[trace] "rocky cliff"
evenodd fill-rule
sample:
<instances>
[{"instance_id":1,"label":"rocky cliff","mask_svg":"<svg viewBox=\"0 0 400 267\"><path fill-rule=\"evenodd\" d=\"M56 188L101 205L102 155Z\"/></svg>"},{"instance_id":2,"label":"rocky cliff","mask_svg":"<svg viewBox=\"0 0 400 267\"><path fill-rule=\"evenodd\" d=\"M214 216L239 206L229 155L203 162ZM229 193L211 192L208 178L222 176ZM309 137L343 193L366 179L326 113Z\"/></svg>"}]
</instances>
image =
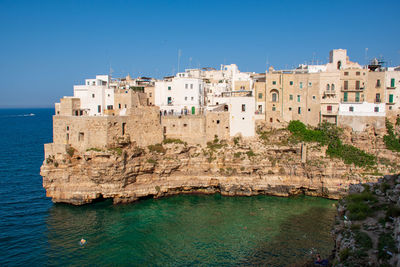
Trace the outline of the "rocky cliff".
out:
<instances>
[{"instance_id":1,"label":"rocky cliff","mask_svg":"<svg viewBox=\"0 0 400 267\"><path fill-rule=\"evenodd\" d=\"M339 201L338 212L333 232L335 237L334 266L400 266L400 176L395 175L391 176L387 175L376 183L357 184L350 187L350 194L345 198Z\"/></svg>"},{"instance_id":2,"label":"rocky cliff","mask_svg":"<svg viewBox=\"0 0 400 267\"><path fill-rule=\"evenodd\" d=\"M160 197L180 193L212 193L219 192L224 195L241 195L248 196L262 194L285 196L304 194L337 199L346 194L349 184L376 180L380 173L387 173L399 167L394 163L397 156L382 147L381 134L370 131L360 134L345 132L345 142L350 142L380 157L382 162L373 168L364 168L347 165L339 159L328 158L325 154L326 147L316 143L294 143L290 141L290 134L287 130L265 129L258 136L250 140L243 140L236 138L226 141L216 139L203 147L188 145L179 140L166 140L161 144L141 148L131 143L125 143L107 150L91 149L83 153L78 153L71 148L68 153L49 156L40 168L44 187L48 196L55 202L62 202L79 205L105 198L112 198L115 203L127 203L146 197Z\"/></svg>"}]
</instances>

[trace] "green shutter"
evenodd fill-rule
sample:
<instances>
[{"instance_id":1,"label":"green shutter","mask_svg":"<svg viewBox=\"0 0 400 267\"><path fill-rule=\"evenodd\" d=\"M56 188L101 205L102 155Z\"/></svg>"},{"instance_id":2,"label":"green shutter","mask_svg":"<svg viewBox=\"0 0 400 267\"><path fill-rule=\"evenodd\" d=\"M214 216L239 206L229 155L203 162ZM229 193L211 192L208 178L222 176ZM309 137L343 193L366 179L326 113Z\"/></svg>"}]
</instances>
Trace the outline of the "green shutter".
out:
<instances>
[{"instance_id":1,"label":"green shutter","mask_svg":"<svg viewBox=\"0 0 400 267\"><path fill-rule=\"evenodd\" d=\"M360 100L360 93L358 92L356 92L355 98L355 102L359 102Z\"/></svg>"},{"instance_id":2,"label":"green shutter","mask_svg":"<svg viewBox=\"0 0 400 267\"><path fill-rule=\"evenodd\" d=\"M391 80L391 87L395 87L395 80L393 77Z\"/></svg>"},{"instance_id":3,"label":"green shutter","mask_svg":"<svg viewBox=\"0 0 400 267\"><path fill-rule=\"evenodd\" d=\"M346 92L344 92L344 97L343 101L346 102L348 101L348 93Z\"/></svg>"},{"instance_id":4,"label":"green shutter","mask_svg":"<svg viewBox=\"0 0 400 267\"><path fill-rule=\"evenodd\" d=\"M393 94L389 94L389 103L393 103Z\"/></svg>"}]
</instances>

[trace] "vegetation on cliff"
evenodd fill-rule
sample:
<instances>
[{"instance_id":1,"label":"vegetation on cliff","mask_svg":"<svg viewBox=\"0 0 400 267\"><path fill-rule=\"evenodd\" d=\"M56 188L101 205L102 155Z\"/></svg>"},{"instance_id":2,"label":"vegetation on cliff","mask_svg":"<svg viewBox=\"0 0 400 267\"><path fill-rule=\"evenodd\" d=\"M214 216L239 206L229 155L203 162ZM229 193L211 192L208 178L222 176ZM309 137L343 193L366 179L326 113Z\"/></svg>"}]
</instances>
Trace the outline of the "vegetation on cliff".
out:
<instances>
[{"instance_id":1,"label":"vegetation on cliff","mask_svg":"<svg viewBox=\"0 0 400 267\"><path fill-rule=\"evenodd\" d=\"M334 125L326 122L321 124L315 128L308 128L300 121L296 120L289 123L288 130L292 133L294 141L316 142L322 145L327 145L328 147L326 151L326 154L331 157L338 158L342 159L346 164L353 164L357 166L363 167L372 166L376 164L376 158L372 155L351 145L343 144L340 138L342 131L343 130Z\"/></svg>"},{"instance_id":2,"label":"vegetation on cliff","mask_svg":"<svg viewBox=\"0 0 400 267\"><path fill-rule=\"evenodd\" d=\"M338 214L334 231L336 242L335 266L396 266L400 244L398 241L400 237L400 176L386 176L377 183L351 185L350 190L350 194L339 202L338 210Z\"/></svg>"},{"instance_id":3,"label":"vegetation on cliff","mask_svg":"<svg viewBox=\"0 0 400 267\"><path fill-rule=\"evenodd\" d=\"M394 151L400 152L400 139L399 135L395 132L393 124L388 120L386 120L386 125L387 135L385 135L383 139L387 149ZM400 126L400 121L399 118L396 122L396 126Z\"/></svg>"}]
</instances>

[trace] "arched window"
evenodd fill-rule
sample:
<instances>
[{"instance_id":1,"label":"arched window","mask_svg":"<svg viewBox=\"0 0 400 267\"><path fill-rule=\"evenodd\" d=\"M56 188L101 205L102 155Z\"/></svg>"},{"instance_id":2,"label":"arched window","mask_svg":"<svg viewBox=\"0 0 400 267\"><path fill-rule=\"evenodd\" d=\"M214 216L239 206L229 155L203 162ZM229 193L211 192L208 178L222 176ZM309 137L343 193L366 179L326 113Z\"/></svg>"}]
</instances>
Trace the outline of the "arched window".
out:
<instances>
[{"instance_id":1,"label":"arched window","mask_svg":"<svg viewBox=\"0 0 400 267\"><path fill-rule=\"evenodd\" d=\"M331 90L334 91L335 89L335 85L333 84L331 84Z\"/></svg>"},{"instance_id":2,"label":"arched window","mask_svg":"<svg viewBox=\"0 0 400 267\"><path fill-rule=\"evenodd\" d=\"M277 90L275 89L274 89L270 91L271 99L272 102L278 102L279 100L279 94Z\"/></svg>"},{"instance_id":3,"label":"arched window","mask_svg":"<svg viewBox=\"0 0 400 267\"><path fill-rule=\"evenodd\" d=\"M328 92L330 90L330 86L331 85L327 84L326 89Z\"/></svg>"},{"instance_id":4,"label":"arched window","mask_svg":"<svg viewBox=\"0 0 400 267\"><path fill-rule=\"evenodd\" d=\"M342 65L341 61L338 61L337 64L337 69L340 70L341 68L341 63Z\"/></svg>"}]
</instances>

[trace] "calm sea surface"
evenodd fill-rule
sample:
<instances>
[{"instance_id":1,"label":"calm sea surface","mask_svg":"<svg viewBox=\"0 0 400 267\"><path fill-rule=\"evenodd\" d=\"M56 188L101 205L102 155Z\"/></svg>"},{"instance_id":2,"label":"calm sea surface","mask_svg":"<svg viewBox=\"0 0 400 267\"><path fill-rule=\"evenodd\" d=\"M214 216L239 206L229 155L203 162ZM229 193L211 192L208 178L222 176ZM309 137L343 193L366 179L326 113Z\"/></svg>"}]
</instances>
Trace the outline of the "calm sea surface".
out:
<instances>
[{"instance_id":1,"label":"calm sea surface","mask_svg":"<svg viewBox=\"0 0 400 267\"><path fill-rule=\"evenodd\" d=\"M54 205L45 195L39 170L43 160L43 144L52 141L52 109L0 109L0 266L46 265L91 266L95 265L118 266L178 266L201 265L224 266L250 265L283 266L310 258L310 250L317 250L324 255L328 255L333 247L333 241L330 232L335 213L334 202L326 199L306 197L282 198L265 196L247 197L222 197L218 195L184 195L155 200L144 200L134 204L113 206L110 201L79 207L60 204ZM82 247L77 243L83 236L88 243Z\"/></svg>"}]
</instances>

